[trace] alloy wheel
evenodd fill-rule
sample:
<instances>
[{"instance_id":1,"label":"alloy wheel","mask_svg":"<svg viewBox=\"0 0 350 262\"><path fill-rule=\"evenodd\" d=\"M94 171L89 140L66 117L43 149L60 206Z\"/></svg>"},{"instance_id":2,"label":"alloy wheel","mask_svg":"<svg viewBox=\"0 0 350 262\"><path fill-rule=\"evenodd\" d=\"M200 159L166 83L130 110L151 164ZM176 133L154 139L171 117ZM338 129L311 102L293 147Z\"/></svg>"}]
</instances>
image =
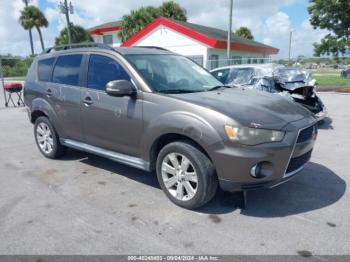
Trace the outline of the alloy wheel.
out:
<instances>
[{"instance_id":1,"label":"alloy wheel","mask_svg":"<svg viewBox=\"0 0 350 262\"><path fill-rule=\"evenodd\" d=\"M193 198L197 192L198 184L198 177L195 169L193 165L189 159L185 156L181 154L177 153L171 153L166 155L162 162L161 169L162 178L165 186L169 193L174 197L179 200L183 201L187 201Z\"/></svg>"},{"instance_id":2,"label":"alloy wheel","mask_svg":"<svg viewBox=\"0 0 350 262\"><path fill-rule=\"evenodd\" d=\"M45 154L49 154L52 152L54 145L52 133L49 127L46 123L41 122L41 123L38 124L36 130L36 136L38 144L40 148Z\"/></svg>"}]
</instances>

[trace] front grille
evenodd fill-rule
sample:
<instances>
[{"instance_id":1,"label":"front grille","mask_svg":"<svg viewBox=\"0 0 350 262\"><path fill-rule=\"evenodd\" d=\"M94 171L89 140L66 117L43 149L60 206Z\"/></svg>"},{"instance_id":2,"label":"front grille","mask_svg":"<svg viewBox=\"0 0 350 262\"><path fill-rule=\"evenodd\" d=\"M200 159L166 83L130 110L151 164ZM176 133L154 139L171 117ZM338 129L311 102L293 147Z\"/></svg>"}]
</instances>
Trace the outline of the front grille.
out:
<instances>
[{"instance_id":1,"label":"front grille","mask_svg":"<svg viewBox=\"0 0 350 262\"><path fill-rule=\"evenodd\" d=\"M317 132L317 126L315 125L313 125L301 131L298 137L297 142L298 143L302 143L312 139L315 134L316 136Z\"/></svg>"},{"instance_id":2,"label":"front grille","mask_svg":"<svg viewBox=\"0 0 350 262\"><path fill-rule=\"evenodd\" d=\"M312 151L311 149L310 151L298 157L293 158L291 159L286 172L287 174L292 172L298 169L308 162L310 160Z\"/></svg>"}]
</instances>

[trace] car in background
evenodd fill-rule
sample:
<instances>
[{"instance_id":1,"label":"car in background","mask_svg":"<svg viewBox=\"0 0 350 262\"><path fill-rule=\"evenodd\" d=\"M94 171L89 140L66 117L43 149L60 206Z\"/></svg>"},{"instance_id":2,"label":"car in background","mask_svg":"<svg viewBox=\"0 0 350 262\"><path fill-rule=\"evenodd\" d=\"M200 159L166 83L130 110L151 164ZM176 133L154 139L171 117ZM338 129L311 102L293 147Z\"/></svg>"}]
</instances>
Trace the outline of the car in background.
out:
<instances>
[{"instance_id":1,"label":"car in background","mask_svg":"<svg viewBox=\"0 0 350 262\"><path fill-rule=\"evenodd\" d=\"M223 67L212 70L211 72L219 81L228 86L248 88L276 94L283 96L303 106L313 113L319 121L323 119L327 116L326 108L321 100L317 95L315 91L316 85L316 80L312 78L312 74L308 71L295 67L287 67L277 64L260 64L258 65L236 65Z\"/></svg>"},{"instance_id":2,"label":"car in background","mask_svg":"<svg viewBox=\"0 0 350 262\"><path fill-rule=\"evenodd\" d=\"M350 66L348 67L347 67L341 70L341 77L346 78L350 78Z\"/></svg>"}]
</instances>

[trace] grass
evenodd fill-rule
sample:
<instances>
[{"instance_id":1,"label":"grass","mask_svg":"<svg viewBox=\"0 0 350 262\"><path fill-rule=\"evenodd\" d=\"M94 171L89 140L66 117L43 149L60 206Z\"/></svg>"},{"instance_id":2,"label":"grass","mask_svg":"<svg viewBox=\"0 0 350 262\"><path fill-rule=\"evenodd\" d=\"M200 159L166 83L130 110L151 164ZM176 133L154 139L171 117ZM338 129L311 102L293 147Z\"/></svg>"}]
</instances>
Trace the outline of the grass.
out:
<instances>
[{"instance_id":1,"label":"grass","mask_svg":"<svg viewBox=\"0 0 350 262\"><path fill-rule=\"evenodd\" d=\"M340 87L344 88L345 87L349 87L350 89L350 79L342 78L338 72L338 74L332 73L324 73L320 74L316 73L312 75L316 80L318 85L320 88L325 87Z\"/></svg>"}]
</instances>

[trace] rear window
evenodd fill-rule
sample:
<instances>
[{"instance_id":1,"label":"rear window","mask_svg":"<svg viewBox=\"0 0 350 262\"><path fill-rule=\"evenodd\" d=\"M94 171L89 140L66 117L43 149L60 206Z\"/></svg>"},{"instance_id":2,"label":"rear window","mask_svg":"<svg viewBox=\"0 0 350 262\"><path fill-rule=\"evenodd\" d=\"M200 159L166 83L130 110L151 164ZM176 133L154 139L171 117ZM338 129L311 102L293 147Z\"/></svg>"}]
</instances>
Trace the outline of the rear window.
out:
<instances>
[{"instance_id":1,"label":"rear window","mask_svg":"<svg viewBox=\"0 0 350 262\"><path fill-rule=\"evenodd\" d=\"M78 86L79 84L79 79L80 67L82 59L82 55L65 55L67 56L62 56L58 57L57 61L54 68L53 77L53 82L61 84Z\"/></svg>"},{"instance_id":2,"label":"rear window","mask_svg":"<svg viewBox=\"0 0 350 262\"><path fill-rule=\"evenodd\" d=\"M50 58L48 59L44 59L39 61L38 64L38 77L39 81L47 81L45 82L51 81L51 76L53 64L55 60L55 58Z\"/></svg>"}]
</instances>

